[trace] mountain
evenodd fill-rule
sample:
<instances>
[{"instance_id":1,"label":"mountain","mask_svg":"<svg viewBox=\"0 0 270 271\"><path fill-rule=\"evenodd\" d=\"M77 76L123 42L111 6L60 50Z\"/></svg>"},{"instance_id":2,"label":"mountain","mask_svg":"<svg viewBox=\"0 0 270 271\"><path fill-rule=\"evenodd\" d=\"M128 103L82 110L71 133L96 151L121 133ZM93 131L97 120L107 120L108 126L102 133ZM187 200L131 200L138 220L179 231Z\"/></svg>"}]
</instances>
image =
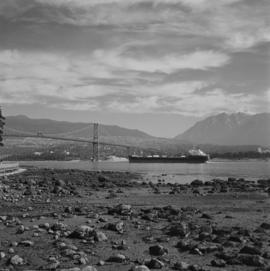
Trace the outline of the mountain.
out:
<instances>
[{"instance_id":1,"label":"mountain","mask_svg":"<svg viewBox=\"0 0 270 271\"><path fill-rule=\"evenodd\" d=\"M209 117L203 120L198 122L193 126L189 129L183 133L174 138L184 140L191 142L195 144L205 144L228 145L257 145L270 146L270 113L264 113L253 115L246 114L242 113L230 114L222 113L217 115Z\"/></svg>"},{"instance_id":2,"label":"mountain","mask_svg":"<svg viewBox=\"0 0 270 271\"><path fill-rule=\"evenodd\" d=\"M69 137L84 138L88 138L88 139L93 137L93 125L86 123L75 123L64 121L59 121L47 119L32 119L22 115L16 116L10 116L6 117L6 121L5 130L6 133L35 133L40 132L44 134L51 135ZM104 139L108 138L108 137L114 141L119 138L126 139L149 139L153 138L153 137L141 131L134 129L128 129L113 125L105 125L99 124L99 131L100 139Z\"/></svg>"},{"instance_id":3,"label":"mountain","mask_svg":"<svg viewBox=\"0 0 270 271\"><path fill-rule=\"evenodd\" d=\"M39 132L45 135L49 135L63 137L75 138L92 139L93 137L93 125L89 123L76 123L64 121L59 121L47 119L33 119L23 115L19 115L15 116L10 116L6 117L5 133L13 134L24 133L36 134ZM105 125L99 124L99 140L110 143L129 145L158 150L171 151L178 151L189 148L191 146L186 146L187 142L177 140L155 137L136 129L129 129L113 125ZM11 139L5 144L12 146L16 144L16 146L31 145L39 146L53 143L58 144L62 141L48 140L40 138L36 139L31 138L26 140L15 138L17 139Z\"/></svg>"}]
</instances>

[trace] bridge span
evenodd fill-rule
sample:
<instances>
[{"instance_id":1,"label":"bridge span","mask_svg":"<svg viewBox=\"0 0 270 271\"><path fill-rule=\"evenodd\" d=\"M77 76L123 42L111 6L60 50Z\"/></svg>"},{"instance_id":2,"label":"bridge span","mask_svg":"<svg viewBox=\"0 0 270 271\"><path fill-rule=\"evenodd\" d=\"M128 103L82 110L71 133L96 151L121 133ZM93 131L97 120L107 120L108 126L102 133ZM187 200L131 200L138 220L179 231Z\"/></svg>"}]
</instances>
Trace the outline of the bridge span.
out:
<instances>
[{"instance_id":1,"label":"bridge span","mask_svg":"<svg viewBox=\"0 0 270 271\"><path fill-rule=\"evenodd\" d=\"M93 148L93 152L92 157L94 161L98 161L99 159L99 145L103 145L115 147L119 147L126 148L128 156L130 153L130 149L133 148L137 148L144 149L137 146L133 146L125 144L112 143L103 141L99 141L98 124L94 122L93 138L91 139L76 138L68 137L62 137L63 133L58 135L62 135L61 136L53 135L47 135L40 132L36 133L37 134L32 133L28 133L22 132L12 129L6 129L13 131L13 133L5 133L4 132L3 137L8 138L36 138L49 139L65 141L73 142L86 143L92 144ZM65 134L71 134L71 132L69 132ZM150 150L150 147L149 149L146 150Z\"/></svg>"}]
</instances>

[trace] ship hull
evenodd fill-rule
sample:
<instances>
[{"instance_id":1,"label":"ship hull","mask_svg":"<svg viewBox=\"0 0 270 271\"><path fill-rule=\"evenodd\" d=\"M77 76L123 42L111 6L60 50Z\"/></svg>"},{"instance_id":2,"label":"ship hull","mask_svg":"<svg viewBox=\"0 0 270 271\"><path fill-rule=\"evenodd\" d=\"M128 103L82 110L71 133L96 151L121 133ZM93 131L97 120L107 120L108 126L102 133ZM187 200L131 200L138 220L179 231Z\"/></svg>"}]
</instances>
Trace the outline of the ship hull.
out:
<instances>
[{"instance_id":1,"label":"ship hull","mask_svg":"<svg viewBox=\"0 0 270 271\"><path fill-rule=\"evenodd\" d=\"M200 163L204 163L208 161L208 156L195 156L177 157L145 157L133 156L129 156L129 162L132 163L193 163L197 164Z\"/></svg>"}]
</instances>

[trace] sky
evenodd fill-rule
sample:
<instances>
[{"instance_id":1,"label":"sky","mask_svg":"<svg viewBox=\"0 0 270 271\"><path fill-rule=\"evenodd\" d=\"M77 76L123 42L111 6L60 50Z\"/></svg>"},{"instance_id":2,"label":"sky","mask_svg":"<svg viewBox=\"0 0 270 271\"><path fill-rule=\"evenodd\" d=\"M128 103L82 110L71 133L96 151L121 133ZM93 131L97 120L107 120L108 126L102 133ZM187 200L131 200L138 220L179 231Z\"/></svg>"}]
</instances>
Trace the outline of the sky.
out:
<instances>
[{"instance_id":1,"label":"sky","mask_svg":"<svg viewBox=\"0 0 270 271\"><path fill-rule=\"evenodd\" d=\"M179 134L199 120L207 116L224 112L244 112L253 114L263 112L270 112L270 0L264 0L26 0L0 0L0 104L5 115L23 114L30 117L87 122L96 121L107 124L115 124L130 128L137 128L156 136L171 137Z\"/></svg>"}]
</instances>

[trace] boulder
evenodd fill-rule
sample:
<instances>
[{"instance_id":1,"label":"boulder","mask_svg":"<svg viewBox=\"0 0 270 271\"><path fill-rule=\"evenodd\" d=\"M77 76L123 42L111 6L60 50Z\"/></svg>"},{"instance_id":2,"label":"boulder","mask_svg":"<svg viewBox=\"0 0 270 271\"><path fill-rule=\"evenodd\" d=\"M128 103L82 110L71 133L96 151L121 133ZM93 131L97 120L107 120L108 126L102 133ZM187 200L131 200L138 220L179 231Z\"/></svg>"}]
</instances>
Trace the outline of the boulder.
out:
<instances>
[{"instance_id":1,"label":"boulder","mask_svg":"<svg viewBox=\"0 0 270 271\"><path fill-rule=\"evenodd\" d=\"M174 264L174 268L175 270L186 271L190 270L190 264L188 264L184 262L178 262Z\"/></svg>"},{"instance_id":2,"label":"boulder","mask_svg":"<svg viewBox=\"0 0 270 271\"><path fill-rule=\"evenodd\" d=\"M89 265L90 266L85 266L85 267L80 270L82 271L96 271L98 270L94 267Z\"/></svg>"},{"instance_id":3,"label":"boulder","mask_svg":"<svg viewBox=\"0 0 270 271\"><path fill-rule=\"evenodd\" d=\"M101 231L94 231L93 234L95 241L99 242L106 241L108 240L107 236Z\"/></svg>"},{"instance_id":4,"label":"boulder","mask_svg":"<svg viewBox=\"0 0 270 271\"><path fill-rule=\"evenodd\" d=\"M114 255L108 258L110 259L106 260L109 262L122 263L126 261L126 256L125 256L121 254L117 254L115 255Z\"/></svg>"},{"instance_id":5,"label":"boulder","mask_svg":"<svg viewBox=\"0 0 270 271\"><path fill-rule=\"evenodd\" d=\"M160 245L155 245L150 247L149 246L149 251L150 255L157 256L161 256L169 252L168 251L168 250L162 246Z\"/></svg>"},{"instance_id":6,"label":"boulder","mask_svg":"<svg viewBox=\"0 0 270 271\"><path fill-rule=\"evenodd\" d=\"M90 234L91 236L94 230L92 227L86 225L82 225L78 227L68 236L71 238L83 239L90 236Z\"/></svg>"},{"instance_id":7,"label":"boulder","mask_svg":"<svg viewBox=\"0 0 270 271\"><path fill-rule=\"evenodd\" d=\"M164 267L164 263L161 261L155 258L150 259L152 260L146 261L145 265L149 268L152 269L162 269Z\"/></svg>"},{"instance_id":8,"label":"boulder","mask_svg":"<svg viewBox=\"0 0 270 271\"><path fill-rule=\"evenodd\" d=\"M19 256L17 255L13 255L15 256L11 257L9 261L10 261L10 264L15 265L23 265L24 264L24 260Z\"/></svg>"},{"instance_id":9,"label":"boulder","mask_svg":"<svg viewBox=\"0 0 270 271\"><path fill-rule=\"evenodd\" d=\"M262 253L260 249L256 247L252 246L244 246L240 251L239 253L244 254L259 255L263 254Z\"/></svg>"},{"instance_id":10,"label":"boulder","mask_svg":"<svg viewBox=\"0 0 270 271\"><path fill-rule=\"evenodd\" d=\"M136 266L130 269L132 270L129 271L150 271L150 270L147 266L143 265L138 265L140 266Z\"/></svg>"},{"instance_id":11,"label":"boulder","mask_svg":"<svg viewBox=\"0 0 270 271\"><path fill-rule=\"evenodd\" d=\"M266 262L264 258L258 255L254 255L242 254L243 255L239 255L237 259L244 264L250 266L260 267L264 267L266 266Z\"/></svg>"}]
</instances>

